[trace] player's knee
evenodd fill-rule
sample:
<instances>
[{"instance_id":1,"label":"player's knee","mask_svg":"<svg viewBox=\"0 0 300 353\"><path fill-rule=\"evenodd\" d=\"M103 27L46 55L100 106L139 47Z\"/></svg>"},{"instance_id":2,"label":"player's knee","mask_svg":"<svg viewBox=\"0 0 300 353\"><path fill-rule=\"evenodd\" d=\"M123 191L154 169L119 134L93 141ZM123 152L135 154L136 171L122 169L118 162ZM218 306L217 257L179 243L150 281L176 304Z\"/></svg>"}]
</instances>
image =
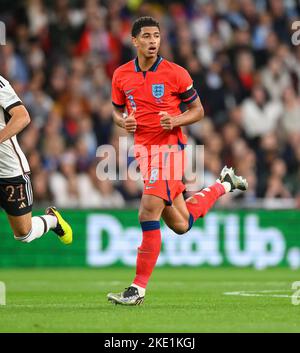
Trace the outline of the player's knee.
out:
<instances>
[{"instance_id":1,"label":"player's knee","mask_svg":"<svg viewBox=\"0 0 300 353\"><path fill-rule=\"evenodd\" d=\"M144 210L139 211L138 217L140 222L149 220L153 220L154 218L154 214L155 214L152 210L146 209L142 209Z\"/></svg>"},{"instance_id":2,"label":"player's knee","mask_svg":"<svg viewBox=\"0 0 300 353\"><path fill-rule=\"evenodd\" d=\"M32 240L30 236L32 232L32 230L28 231L30 232L24 234L20 233L18 235L14 235L14 239L18 241L25 242L27 243L31 241Z\"/></svg>"},{"instance_id":3,"label":"player's knee","mask_svg":"<svg viewBox=\"0 0 300 353\"><path fill-rule=\"evenodd\" d=\"M189 227L188 223L179 223L177 224L176 224L171 228L176 234L181 235L186 233L189 229Z\"/></svg>"},{"instance_id":4,"label":"player's knee","mask_svg":"<svg viewBox=\"0 0 300 353\"><path fill-rule=\"evenodd\" d=\"M145 221L158 219L160 215L159 216L159 211L157 208L149 206L144 206L146 207L142 207L139 211L138 217L140 222Z\"/></svg>"}]
</instances>

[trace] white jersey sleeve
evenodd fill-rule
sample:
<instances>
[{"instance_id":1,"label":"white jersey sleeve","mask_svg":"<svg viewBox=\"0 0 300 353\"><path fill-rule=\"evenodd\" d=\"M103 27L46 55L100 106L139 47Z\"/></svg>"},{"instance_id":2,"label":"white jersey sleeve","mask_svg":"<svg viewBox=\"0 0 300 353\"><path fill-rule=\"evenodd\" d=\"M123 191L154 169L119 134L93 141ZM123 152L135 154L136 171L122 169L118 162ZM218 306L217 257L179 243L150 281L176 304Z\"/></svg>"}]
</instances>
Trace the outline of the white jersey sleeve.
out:
<instances>
[{"instance_id":1,"label":"white jersey sleeve","mask_svg":"<svg viewBox=\"0 0 300 353\"><path fill-rule=\"evenodd\" d=\"M0 75L0 104L5 110L9 111L12 107L17 105L22 104L21 100L16 93L12 87L9 82Z\"/></svg>"},{"instance_id":2,"label":"white jersey sleeve","mask_svg":"<svg viewBox=\"0 0 300 353\"><path fill-rule=\"evenodd\" d=\"M9 139L1 143L0 144L0 182L2 178L3 179L15 177L29 173L30 169L27 160L18 143L16 135ZM10 109L18 105L22 104L20 99L8 81L1 76L0 77L0 130L4 129L11 117L10 112L9 114Z\"/></svg>"}]
</instances>

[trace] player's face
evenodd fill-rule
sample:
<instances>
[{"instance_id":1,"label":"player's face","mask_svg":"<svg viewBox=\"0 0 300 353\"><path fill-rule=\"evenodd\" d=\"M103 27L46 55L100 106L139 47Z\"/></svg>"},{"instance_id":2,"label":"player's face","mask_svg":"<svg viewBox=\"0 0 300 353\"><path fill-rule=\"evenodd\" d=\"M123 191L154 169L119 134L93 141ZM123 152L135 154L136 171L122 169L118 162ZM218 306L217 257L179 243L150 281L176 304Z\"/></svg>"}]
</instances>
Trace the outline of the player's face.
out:
<instances>
[{"instance_id":1,"label":"player's face","mask_svg":"<svg viewBox=\"0 0 300 353\"><path fill-rule=\"evenodd\" d=\"M160 45L160 33L158 28L156 27L142 27L140 33L136 36L138 37L133 37L133 44L137 49L139 54L143 55L147 58L152 58L157 56Z\"/></svg>"}]
</instances>

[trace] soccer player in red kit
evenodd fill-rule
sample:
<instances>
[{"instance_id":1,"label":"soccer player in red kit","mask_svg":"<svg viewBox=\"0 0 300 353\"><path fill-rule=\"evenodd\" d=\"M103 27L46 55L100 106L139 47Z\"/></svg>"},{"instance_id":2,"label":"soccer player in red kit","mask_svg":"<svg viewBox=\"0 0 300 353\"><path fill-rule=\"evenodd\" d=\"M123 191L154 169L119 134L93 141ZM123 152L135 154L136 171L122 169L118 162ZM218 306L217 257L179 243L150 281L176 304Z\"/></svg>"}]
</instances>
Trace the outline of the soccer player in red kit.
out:
<instances>
[{"instance_id":1,"label":"soccer player in red kit","mask_svg":"<svg viewBox=\"0 0 300 353\"><path fill-rule=\"evenodd\" d=\"M139 211L139 219L142 230L142 242L138 250L136 268L136 275L131 285L120 293L108 293L108 300L116 304L133 305L141 304L144 300L146 287L159 255L161 246L160 217L175 233L182 234L187 232L198 218L204 216L220 196L235 189L246 190L248 186L247 182L244 178L235 175L233 169L224 167L219 178L215 184L196 193L185 201L182 193L185 189L182 179L184 168L184 146L187 140L180 127L189 125L202 119L204 115L203 108L189 73L182 67L165 59L158 55L160 43L160 24L151 17L141 17L134 22L132 29L132 41L137 51L137 58L121 66L115 70L112 81L112 91L113 115L115 123L129 133L133 133L136 150L135 154L144 180L144 188ZM181 102L185 103L188 109L182 114L179 108ZM182 164L178 162L181 156Z\"/></svg>"}]
</instances>

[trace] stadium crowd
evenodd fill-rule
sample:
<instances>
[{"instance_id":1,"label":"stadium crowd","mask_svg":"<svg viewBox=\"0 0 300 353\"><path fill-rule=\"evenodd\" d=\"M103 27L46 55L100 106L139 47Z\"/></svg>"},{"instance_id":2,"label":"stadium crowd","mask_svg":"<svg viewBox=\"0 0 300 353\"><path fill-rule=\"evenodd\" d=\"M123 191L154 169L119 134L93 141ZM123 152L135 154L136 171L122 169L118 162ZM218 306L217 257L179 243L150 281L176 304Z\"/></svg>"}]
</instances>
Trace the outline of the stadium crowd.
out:
<instances>
[{"instance_id":1,"label":"stadium crowd","mask_svg":"<svg viewBox=\"0 0 300 353\"><path fill-rule=\"evenodd\" d=\"M142 15L152 15L160 22L162 39L160 55L185 67L191 74L205 110L206 119L187 128L190 145L205 145L205 186L215 180L224 164L232 166L249 181L249 191L243 194L229 195L218 203L224 206L242 203L250 207L260 200L270 205L275 201L300 208L300 45L293 45L291 23L300 19L299 2L276 0L214 0L164 1L116 0L112 1L82 0L34 0L14 1L2 0L0 4L0 20L6 24L7 37L5 45L0 46L0 74L9 79L31 114L32 123L19 137L19 141L30 162L35 199L40 205L53 203L59 207L100 207L113 208L135 205L141 196L142 184L131 180L121 181L100 180L95 174L99 159L96 155L97 146L112 144L119 152L119 137L127 134L113 124L110 89L113 70L134 57L130 32L133 19Z\"/></svg>"}]
</instances>

